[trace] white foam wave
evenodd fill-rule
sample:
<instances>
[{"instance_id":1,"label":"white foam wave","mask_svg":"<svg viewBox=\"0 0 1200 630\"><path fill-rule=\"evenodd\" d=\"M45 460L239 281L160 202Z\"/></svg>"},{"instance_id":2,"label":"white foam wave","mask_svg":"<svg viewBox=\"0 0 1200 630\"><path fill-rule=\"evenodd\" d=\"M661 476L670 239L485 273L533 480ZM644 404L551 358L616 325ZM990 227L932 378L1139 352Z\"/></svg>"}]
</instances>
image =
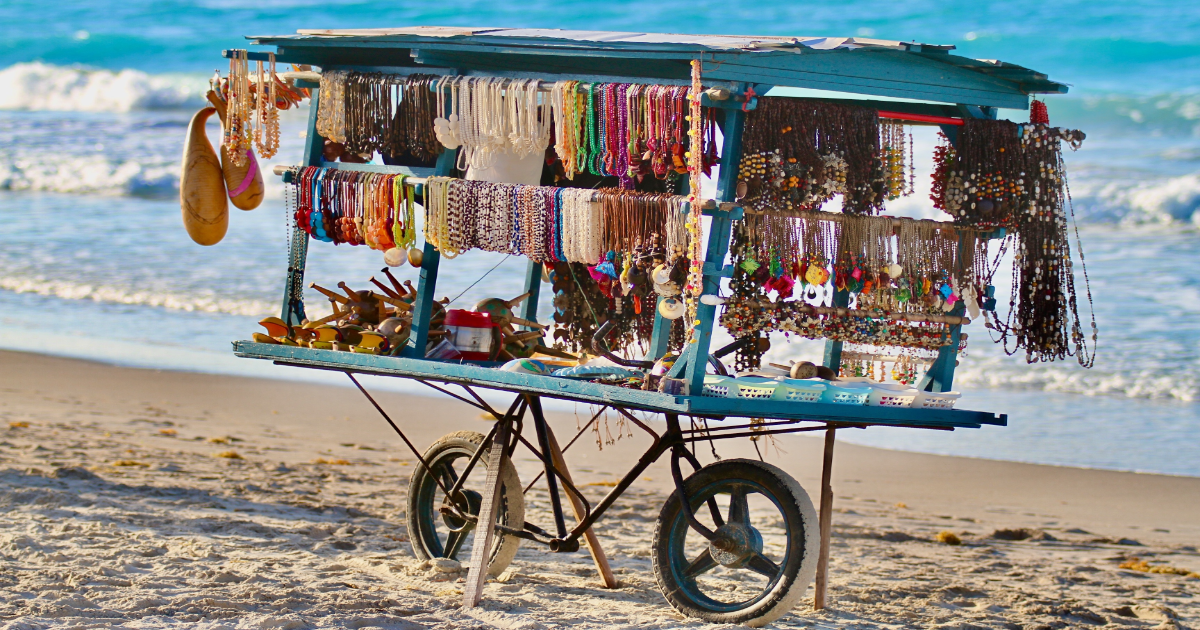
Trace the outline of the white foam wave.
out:
<instances>
[{"instance_id":1,"label":"white foam wave","mask_svg":"<svg viewBox=\"0 0 1200 630\"><path fill-rule=\"evenodd\" d=\"M972 388L983 387L1003 389L1037 390L1051 392L1080 394L1090 396L1111 396L1192 402L1200 399L1200 384L1195 375L1186 370L1172 374L1133 370L1122 372L1096 369L1089 371L1074 369L1069 366L1025 365L1023 360L986 359L981 361L972 358L963 360L955 376L955 388Z\"/></svg>"},{"instance_id":2,"label":"white foam wave","mask_svg":"<svg viewBox=\"0 0 1200 630\"><path fill-rule=\"evenodd\" d=\"M145 164L133 159L121 160L100 155L69 157L50 155L9 160L0 157L0 190L11 190L74 193L125 194L169 194L178 189L178 165Z\"/></svg>"},{"instance_id":3,"label":"white foam wave","mask_svg":"<svg viewBox=\"0 0 1200 630\"><path fill-rule=\"evenodd\" d=\"M122 112L152 109L170 109L201 104L206 85L200 77L189 75L151 75L138 70L126 69L116 72L109 70L59 66L37 62L15 64L0 71L0 83L4 88L0 93L0 109L46 111Z\"/></svg>"},{"instance_id":4,"label":"white foam wave","mask_svg":"<svg viewBox=\"0 0 1200 630\"><path fill-rule=\"evenodd\" d=\"M0 277L0 289L20 293L29 293L71 300L90 300L98 302L155 307L183 311L258 317L277 310L277 305L264 300L227 298L208 292L182 294L165 291L132 289L125 287L36 278Z\"/></svg>"},{"instance_id":5,"label":"white foam wave","mask_svg":"<svg viewBox=\"0 0 1200 630\"><path fill-rule=\"evenodd\" d=\"M1107 182L1079 196L1076 200L1078 208L1085 217L1091 219L1119 221L1123 223L1143 223L1166 224L1177 222L1200 224L1200 172L1148 183Z\"/></svg>"}]
</instances>

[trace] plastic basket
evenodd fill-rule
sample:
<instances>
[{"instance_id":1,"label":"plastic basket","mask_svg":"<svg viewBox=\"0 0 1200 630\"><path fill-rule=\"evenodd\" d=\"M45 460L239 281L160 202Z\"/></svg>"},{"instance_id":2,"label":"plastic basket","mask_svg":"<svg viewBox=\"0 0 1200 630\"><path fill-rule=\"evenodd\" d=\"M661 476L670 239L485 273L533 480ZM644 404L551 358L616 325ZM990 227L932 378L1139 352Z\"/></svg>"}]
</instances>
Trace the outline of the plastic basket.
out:
<instances>
[{"instance_id":1,"label":"plastic basket","mask_svg":"<svg viewBox=\"0 0 1200 630\"><path fill-rule=\"evenodd\" d=\"M912 407L918 391L908 386L899 384L875 383L870 385L872 390L866 405L884 407Z\"/></svg>"},{"instance_id":2,"label":"plastic basket","mask_svg":"<svg viewBox=\"0 0 1200 630\"><path fill-rule=\"evenodd\" d=\"M735 396L738 388L734 379L729 377L716 375L705 375L701 396L710 397L730 397L731 390Z\"/></svg>"},{"instance_id":3,"label":"plastic basket","mask_svg":"<svg viewBox=\"0 0 1200 630\"><path fill-rule=\"evenodd\" d=\"M760 377L739 377L734 380L736 387L736 397L746 399L772 399L775 393L780 384L777 380Z\"/></svg>"},{"instance_id":4,"label":"plastic basket","mask_svg":"<svg viewBox=\"0 0 1200 630\"><path fill-rule=\"evenodd\" d=\"M827 388L827 383L807 380L782 379L772 396L772 400L795 402L816 402L820 401Z\"/></svg>"},{"instance_id":5,"label":"plastic basket","mask_svg":"<svg viewBox=\"0 0 1200 630\"><path fill-rule=\"evenodd\" d=\"M916 408L933 409L953 409L957 401L962 395L958 392L936 392L918 391L914 400L912 406Z\"/></svg>"},{"instance_id":6,"label":"plastic basket","mask_svg":"<svg viewBox=\"0 0 1200 630\"><path fill-rule=\"evenodd\" d=\"M860 405L866 405L871 392L873 391L871 387L843 387L830 384L827 388L822 397L821 402L837 404Z\"/></svg>"}]
</instances>

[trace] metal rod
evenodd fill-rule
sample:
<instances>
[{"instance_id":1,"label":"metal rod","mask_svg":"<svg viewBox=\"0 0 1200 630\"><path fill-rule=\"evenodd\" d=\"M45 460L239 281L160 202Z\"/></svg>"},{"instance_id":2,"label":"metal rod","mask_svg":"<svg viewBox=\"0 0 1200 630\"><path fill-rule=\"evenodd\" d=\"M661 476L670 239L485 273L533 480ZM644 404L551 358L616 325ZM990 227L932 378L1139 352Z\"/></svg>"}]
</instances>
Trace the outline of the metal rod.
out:
<instances>
[{"instance_id":1,"label":"metal rod","mask_svg":"<svg viewBox=\"0 0 1200 630\"><path fill-rule=\"evenodd\" d=\"M592 526L620 496L636 481L639 476L669 448L677 441L655 438L655 440L634 466L600 502L587 517L574 528L568 537L568 541L576 539Z\"/></svg>"},{"instance_id":2,"label":"metal rod","mask_svg":"<svg viewBox=\"0 0 1200 630\"><path fill-rule=\"evenodd\" d=\"M421 464L421 465L448 497L452 496L449 491L444 485L426 461L422 455L377 402L357 380L352 373L347 371L346 374L355 385L371 403L392 428L398 434Z\"/></svg>"},{"instance_id":3,"label":"metal rod","mask_svg":"<svg viewBox=\"0 0 1200 630\"><path fill-rule=\"evenodd\" d=\"M582 502L582 515L586 516L591 510L590 504L582 493L570 480L570 476L564 465L561 470L555 462L553 454L547 454L527 441L522 435L517 434L518 441L524 445L561 481L568 497L573 502ZM524 489L523 494L527 493L538 480L546 473L542 470L531 484ZM567 536L565 531L557 537L561 540ZM549 436L553 441L553 434L551 429ZM581 517L577 513L577 522Z\"/></svg>"},{"instance_id":4,"label":"metal rod","mask_svg":"<svg viewBox=\"0 0 1200 630\"><path fill-rule=\"evenodd\" d=\"M790 429L777 429L758 431L749 431L741 433L729 434L725 434L713 436L697 435L683 436L682 441L690 443L702 441L712 438L718 440L744 437L766 436L779 434L805 432L813 432L822 430L826 427L798 427Z\"/></svg>"},{"instance_id":5,"label":"metal rod","mask_svg":"<svg viewBox=\"0 0 1200 630\"><path fill-rule=\"evenodd\" d=\"M943 116L909 113L905 113L892 111L878 110L878 114L879 118L946 125L961 126L965 124L963 119Z\"/></svg>"},{"instance_id":6,"label":"metal rod","mask_svg":"<svg viewBox=\"0 0 1200 630\"><path fill-rule=\"evenodd\" d=\"M564 538L567 533L564 514L562 510L561 499L558 488L557 477L549 453L549 447L546 421L540 405L540 398L532 395L525 395L531 411L546 473L546 481L558 538Z\"/></svg>"},{"instance_id":7,"label":"metal rod","mask_svg":"<svg viewBox=\"0 0 1200 630\"><path fill-rule=\"evenodd\" d=\"M565 453L582 435L599 417L608 407L603 405L600 410L596 412L594 416L584 425L562 450ZM544 473L544 471L539 471L537 475L523 490L523 494L528 493L531 488L539 481Z\"/></svg>"}]
</instances>

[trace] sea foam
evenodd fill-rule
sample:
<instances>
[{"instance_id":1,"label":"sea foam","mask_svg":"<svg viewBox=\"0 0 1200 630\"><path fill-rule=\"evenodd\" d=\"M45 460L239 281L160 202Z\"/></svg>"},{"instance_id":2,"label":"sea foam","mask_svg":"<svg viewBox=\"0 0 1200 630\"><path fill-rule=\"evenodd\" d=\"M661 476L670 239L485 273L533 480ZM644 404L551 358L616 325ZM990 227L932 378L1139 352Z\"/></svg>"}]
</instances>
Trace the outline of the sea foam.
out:
<instances>
[{"instance_id":1,"label":"sea foam","mask_svg":"<svg viewBox=\"0 0 1200 630\"><path fill-rule=\"evenodd\" d=\"M18 293L29 293L69 300L89 300L97 302L154 307L182 311L260 317L277 309L277 304L262 300L227 298L210 291L176 292L155 289L139 290L117 285L95 284L7 274L0 276L0 289Z\"/></svg>"},{"instance_id":2,"label":"sea foam","mask_svg":"<svg viewBox=\"0 0 1200 630\"><path fill-rule=\"evenodd\" d=\"M0 71L0 84L6 87L0 94L0 109L43 111L127 112L136 110L169 109L203 105L203 94L208 85L198 75L182 74L151 75L138 70L128 69L117 71L79 67L66 67L37 62L15 64Z\"/></svg>"}]
</instances>

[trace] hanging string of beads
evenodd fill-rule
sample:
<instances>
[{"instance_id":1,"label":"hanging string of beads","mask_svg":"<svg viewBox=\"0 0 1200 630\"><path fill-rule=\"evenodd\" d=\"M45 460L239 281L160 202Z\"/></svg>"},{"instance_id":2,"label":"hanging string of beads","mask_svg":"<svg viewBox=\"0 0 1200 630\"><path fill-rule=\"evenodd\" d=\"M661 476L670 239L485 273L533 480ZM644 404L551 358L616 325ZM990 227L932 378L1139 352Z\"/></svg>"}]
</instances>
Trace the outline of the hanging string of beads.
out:
<instances>
[{"instance_id":1,"label":"hanging string of beads","mask_svg":"<svg viewBox=\"0 0 1200 630\"><path fill-rule=\"evenodd\" d=\"M247 158L246 153L252 150L254 134L254 114L256 110L256 102L250 86L248 54L245 50L233 50L230 59L230 66L226 94L226 116L223 127L223 145L227 152L230 162L237 166L245 165Z\"/></svg>"},{"instance_id":2,"label":"hanging string of beads","mask_svg":"<svg viewBox=\"0 0 1200 630\"><path fill-rule=\"evenodd\" d=\"M886 193L886 184L880 156L880 134L878 113L874 109L783 97L759 97L757 108L748 113L742 144L742 160L739 170L738 198L747 206L759 210L780 209L797 210L818 208L836 195L843 194L843 211L852 214L874 214L881 209Z\"/></svg>"},{"instance_id":3,"label":"hanging string of beads","mask_svg":"<svg viewBox=\"0 0 1200 630\"><path fill-rule=\"evenodd\" d=\"M326 139L343 145L347 153L368 157L376 152L394 156L408 154L425 161L431 160L443 150L433 130L436 96L430 87L435 79L432 75L415 74L406 76L333 70L322 73L320 98L318 108L317 131Z\"/></svg>"},{"instance_id":4,"label":"hanging string of beads","mask_svg":"<svg viewBox=\"0 0 1200 630\"><path fill-rule=\"evenodd\" d=\"M915 175L914 157L912 153L912 135L906 126L895 120L880 120L880 155L885 181L886 199L894 200L914 193Z\"/></svg>"},{"instance_id":5,"label":"hanging string of beads","mask_svg":"<svg viewBox=\"0 0 1200 630\"><path fill-rule=\"evenodd\" d=\"M1010 355L1024 349L1028 362L1050 361L1074 355L1087 368L1094 363L1094 345L1098 336L1093 314L1090 334L1085 334L1079 317L1073 265L1068 238L1068 210L1073 216L1062 153L1063 141L1076 150L1085 138L1083 132L1051 127L1047 122L1021 125L1010 121L966 119L958 134L958 147L953 147L945 137L935 153L935 167L932 198L936 206L951 214L959 225L990 228L999 226L1010 230L1001 249L1015 245L1012 270L1014 287L1007 316L989 313L988 326L996 330L1000 341ZM989 281L980 296L985 304L994 304L994 290ZM1031 111L1031 120L1048 120L1044 111ZM1091 299L1084 263L1080 257L1089 303Z\"/></svg>"}]
</instances>

